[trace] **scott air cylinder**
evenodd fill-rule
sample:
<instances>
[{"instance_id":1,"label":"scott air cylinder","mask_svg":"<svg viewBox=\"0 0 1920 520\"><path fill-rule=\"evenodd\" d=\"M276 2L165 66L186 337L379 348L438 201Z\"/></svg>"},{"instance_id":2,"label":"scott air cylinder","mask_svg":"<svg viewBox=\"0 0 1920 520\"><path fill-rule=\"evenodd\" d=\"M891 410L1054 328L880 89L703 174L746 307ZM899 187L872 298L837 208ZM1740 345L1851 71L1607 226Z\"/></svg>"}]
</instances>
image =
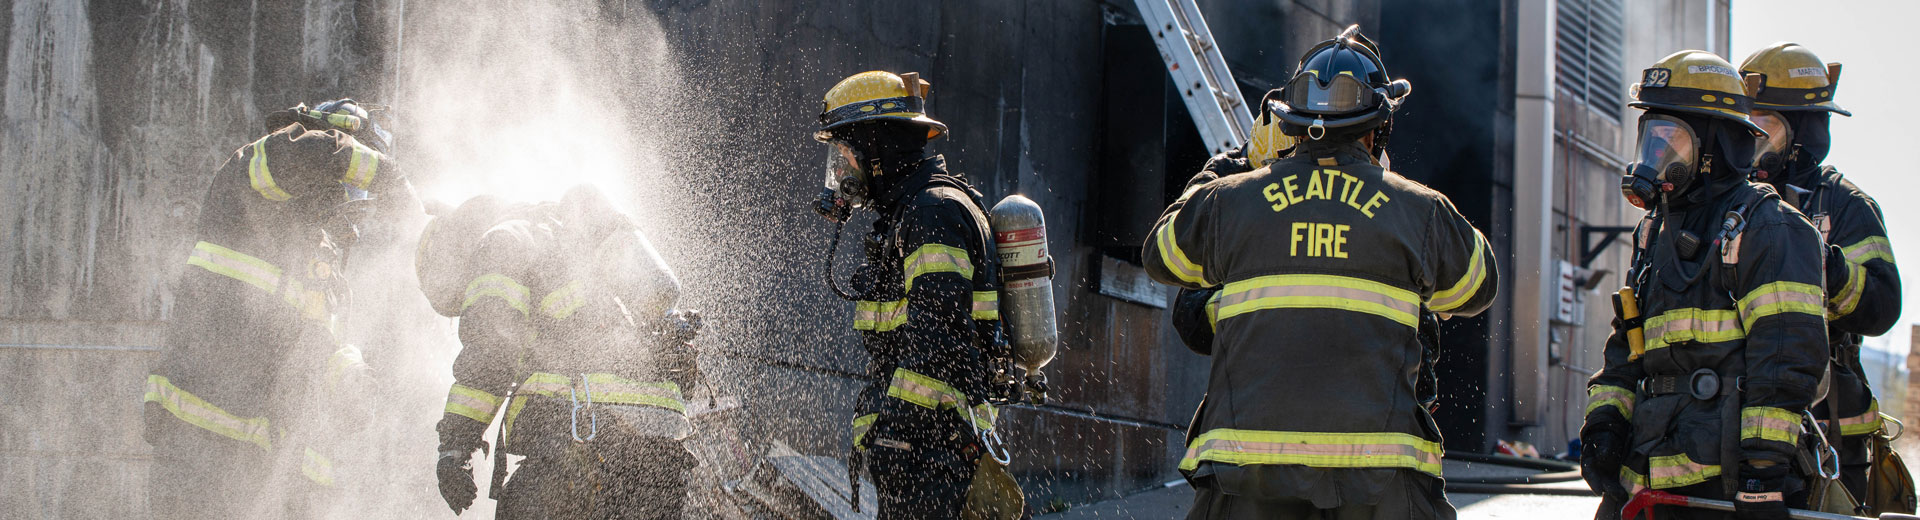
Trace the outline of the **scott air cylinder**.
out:
<instances>
[{"instance_id":1,"label":"scott air cylinder","mask_svg":"<svg viewBox=\"0 0 1920 520\"><path fill-rule=\"evenodd\" d=\"M1043 211L1037 204L1022 195L1010 195L995 205L989 216L1000 259L1002 284L1000 299L1001 318L1013 344L1015 363L1027 373L1027 388L1041 394L1045 393L1045 378L1039 371L1055 357L1058 337L1052 287L1053 261L1048 252Z\"/></svg>"}]
</instances>

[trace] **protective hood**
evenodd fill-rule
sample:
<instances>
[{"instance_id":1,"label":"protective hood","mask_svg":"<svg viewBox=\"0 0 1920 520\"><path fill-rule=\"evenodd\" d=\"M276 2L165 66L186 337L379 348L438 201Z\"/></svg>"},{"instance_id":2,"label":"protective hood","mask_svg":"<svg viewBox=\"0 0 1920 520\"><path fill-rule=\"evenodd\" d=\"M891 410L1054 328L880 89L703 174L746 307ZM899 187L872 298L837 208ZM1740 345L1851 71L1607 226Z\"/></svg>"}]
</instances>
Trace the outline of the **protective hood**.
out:
<instances>
[{"instance_id":1,"label":"protective hood","mask_svg":"<svg viewBox=\"0 0 1920 520\"><path fill-rule=\"evenodd\" d=\"M1801 187L1810 187L1831 148L1830 123L1832 113L1823 111L1797 111L1783 113L1791 126L1794 136L1794 144L1798 146L1799 150L1784 182Z\"/></svg>"}]
</instances>

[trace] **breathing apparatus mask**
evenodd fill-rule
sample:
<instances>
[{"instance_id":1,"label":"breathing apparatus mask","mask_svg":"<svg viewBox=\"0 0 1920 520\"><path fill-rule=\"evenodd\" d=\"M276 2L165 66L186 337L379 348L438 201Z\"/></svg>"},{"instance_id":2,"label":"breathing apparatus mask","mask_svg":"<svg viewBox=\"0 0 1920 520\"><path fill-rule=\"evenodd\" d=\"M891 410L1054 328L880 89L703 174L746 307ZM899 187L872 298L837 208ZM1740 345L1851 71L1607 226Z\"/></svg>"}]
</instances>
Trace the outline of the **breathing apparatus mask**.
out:
<instances>
[{"instance_id":1,"label":"breathing apparatus mask","mask_svg":"<svg viewBox=\"0 0 1920 520\"><path fill-rule=\"evenodd\" d=\"M1754 178L1760 181L1768 181L1773 175L1786 175L1800 151L1800 146L1795 141L1791 126L1782 113L1768 110L1757 110L1749 117L1753 122L1768 134L1759 140L1753 165L1755 169Z\"/></svg>"},{"instance_id":2,"label":"breathing apparatus mask","mask_svg":"<svg viewBox=\"0 0 1920 520\"><path fill-rule=\"evenodd\" d=\"M815 212L837 224L843 224L851 216L851 209L865 207L870 204L871 161L862 161L861 154L842 141L829 141L822 190L816 199L814 206Z\"/></svg>"},{"instance_id":3,"label":"breathing apparatus mask","mask_svg":"<svg viewBox=\"0 0 1920 520\"><path fill-rule=\"evenodd\" d=\"M1702 169L1702 143L1705 142L1691 125L1679 118L1663 114L1649 113L1641 117L1636 160L1627 166L1621 185L1622 193L1633 206L1646 210L1659 202L1661 196L1689 186Z\"/></svg>"}]
</instances>

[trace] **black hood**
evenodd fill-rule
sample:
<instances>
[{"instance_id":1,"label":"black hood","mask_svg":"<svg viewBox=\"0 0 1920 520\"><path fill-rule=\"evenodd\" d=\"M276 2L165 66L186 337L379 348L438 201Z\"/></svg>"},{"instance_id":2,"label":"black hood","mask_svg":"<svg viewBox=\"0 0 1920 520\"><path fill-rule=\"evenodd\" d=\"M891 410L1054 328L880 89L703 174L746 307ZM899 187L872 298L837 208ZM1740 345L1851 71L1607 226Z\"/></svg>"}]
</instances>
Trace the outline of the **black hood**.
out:
<instances>
[{"instance_id":1,"label":"black hood","mask_svg":"<svg viewBox=\"0 0 1920 520\"><path fill-rule=\"evenodd\" d=\"M1776 187L1781 183L1807 188L1811 188L1818 180L1819 173L1826 156L1830 153L1831 139L1829 125L1831 118L1831 112L1817 111L1796 111L1783 113L1793 133L1793 143L1800 148L1792 165L1788 167L1788 174L1775 183Z\"/></svg>"}]
</instances>

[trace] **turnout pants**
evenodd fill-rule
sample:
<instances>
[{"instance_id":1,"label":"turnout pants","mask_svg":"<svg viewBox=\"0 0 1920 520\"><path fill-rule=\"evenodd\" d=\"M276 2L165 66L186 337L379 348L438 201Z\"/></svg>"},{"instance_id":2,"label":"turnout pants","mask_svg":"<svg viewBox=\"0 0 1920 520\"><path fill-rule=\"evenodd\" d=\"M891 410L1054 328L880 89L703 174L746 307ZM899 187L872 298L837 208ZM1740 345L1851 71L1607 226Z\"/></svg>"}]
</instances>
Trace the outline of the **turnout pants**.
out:
<instances>
[{"instance_id":1,"label":"turnout pants","mask_svg":"<svg viewBox=\"0 0 1920 520\"><path fill-rule=\"evenodd\" d=\"M687 490L687 474L694 461L679 442L668 439L639 437L611 438L605 435L586 443L547 443L535 453L528 454L506 483L500 494L495 517L503 520L559 518L580 519L681 519Z\"/></svg>"},{"instance_id":2,"label":"turnout pants","mask_svg":"<svg viewBox=\"0 0 1920 520\"><path fill-rule=\"evenodd\" d=\"M1375 504L1346 504L1330 509L1318 508L1307 498L1264 498L1230 494L1202 483L1196 485L1196 498L1187 520L1229 520L1252 519L1291 520L1454 520L1456 511L1445 498L1442 480L1408 470L1400 472L1397 484L1389 487Z\"/></svg>"},{"instance_id":3,"label":"turnout pants","mask_svg":"<svg viewBox=\"0 0 1920 520\"><path fill-rule=\"evenodd\" d=\"M914 409L883 415L871 439L866 441L867 468L877 488L878 502L878 520L913 519L955 519L961 516L975 468L972 432L955 418L953 411Z\"/></svg>"}]
</instances>

